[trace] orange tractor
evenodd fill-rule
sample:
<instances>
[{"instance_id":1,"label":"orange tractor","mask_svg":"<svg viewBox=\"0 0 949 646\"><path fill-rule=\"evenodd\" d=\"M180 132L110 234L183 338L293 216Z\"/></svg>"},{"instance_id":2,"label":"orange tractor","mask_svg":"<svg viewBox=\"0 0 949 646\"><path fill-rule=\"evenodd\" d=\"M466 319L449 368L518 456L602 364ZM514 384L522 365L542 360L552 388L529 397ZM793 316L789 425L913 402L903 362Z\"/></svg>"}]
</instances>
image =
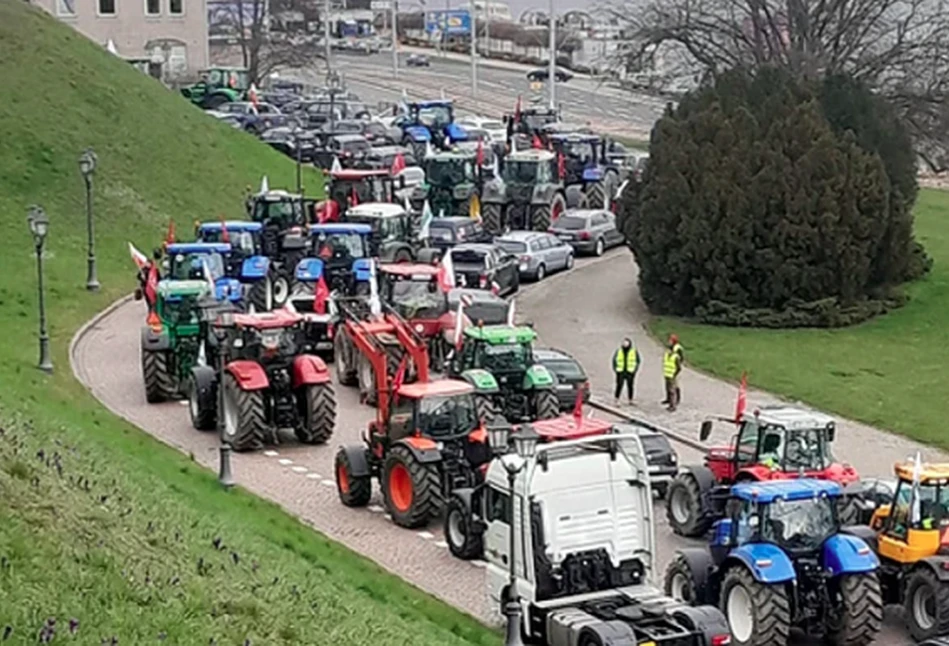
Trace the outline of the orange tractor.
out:
<instances>
[{"instance_id":1,"label":"orange tractor","mask_svg":"<svg viewBox=\"0 0 949 646\"><path fill-rule=\"evenodd\" d=\"M371 478L379 479L386 509L395 523L406 528L422 527L441 513L446 499L455 489L473 487L482 482L484 470L491 457L486 431L477 411L473 387L465 382L448 379L430 381L428 352L424 341L401 316L391 311L367 318L343 305L343 333L348 338L373 377L377 410L376 420L370 423L363 444L340 447L335 459L336 483L341 502L350 508L368 505L372 491ZM393 339L399 344L401 355L393 371ZM415 366L415 383L405 383L409 365Z\"/></svg>"}]
</instances>

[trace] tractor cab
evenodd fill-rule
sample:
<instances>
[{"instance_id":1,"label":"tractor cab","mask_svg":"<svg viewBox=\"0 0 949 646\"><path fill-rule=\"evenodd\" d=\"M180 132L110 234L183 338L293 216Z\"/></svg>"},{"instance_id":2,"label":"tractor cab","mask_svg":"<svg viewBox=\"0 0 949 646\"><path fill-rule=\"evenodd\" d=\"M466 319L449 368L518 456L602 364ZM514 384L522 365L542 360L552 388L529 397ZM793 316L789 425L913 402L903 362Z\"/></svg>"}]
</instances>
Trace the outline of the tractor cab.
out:
<instances>
[{"instance_id":1,"label":"tractor cab","mask_svg":"<svg viewBox=\"0 0 949 646\"><path fill-rule=\"evenodd\" d=\"M758 408L751 414L743 414L730 447L711 447L706 458L706 465L712 472L718 482L729 483L744 479L753 480L767 480L801 476L832 480L845 485L857 480L857 472L849 465L836 462L831 449L836 431L835 421L826 415L784 406ZM706 441L712 429L712 422L708 420L702 424L701 439Z\"/></svg>"},{"instance_id":2,"label":"tractor cab","mask_svg":"<svg viewBox=\"0 0 949 646\"><path fill-rule=\"evenodd\" d=\"M553 108L537 108L522 109L517 113L505 116L504 120L508 125L508 137L509 141L514 135L525 135L529 137L540 134L545 126L560 122L560 115L558 110Z\"/></svg>"},{"instance_id":3,"label":"tractor cab","mask_svg":"<svg viewBox=\"0 0 949 646\"><path fill-rule=\"evenodd\" d=\"M456 380L438 380L427 382L402 385L394 394L387 425L389 440L396 440L415 434L438 441L456 440L467 436L481 428L481 424L474 398L474 389L470 384Z\"/></svg>"},{"instance_id":4,"label":"tractor cab","mask_svg":"<svg viewBox=\"0 0 949 646\"><path fill-rule=\"evenodd\" d=\"M441 149L448 149L450 142L467 141L467 134L463 128L454 122L454 113L453 102L449 100L433 100L413 103L408 104L408 113L396 119L393 124L403 129L405 143L410 143L418 159L423 156L426 143L430 142Z\"/></svg>"},{"instance_id":5,"label":"tractor cab","mask_svg":"<svg viewBox=\"0 0 949 646\"><path fill-rule=\"evenodd\" d=\"M552 148L555 153L563 155L566 174L565 180L567 184L580 184L601 179L602 171L600 167L603 163L605 158L605 141L598 135L574 133L561 134L561 133L549 135Z\"/></svg>"},{"instance_id":6,"label":"tractor cab","mask_svg":"<svg viewBox=\"0 0 949 646\"><path fill-rule=\"evenodd\" d=\"M156 328L158 324L168 329L170 333L177 337L197 336L200 323L201 300L211 292L206 280L200 279L170 280L166 279L158 282L156 306L153 312L155 316L149 315L149 325Z\"/></svg>"},{"instance_id":7,"label":"tractor cab","mask_svg":"<svg viewBox=\"0 0 949 646\"><path fill-rule=\"evenodd\" d=\"M511 153L505 160L502 171L502 181L488 181L483 187L481 197L482 201L481 214L485 229L497 235L508 229L545 231L560 217L567 205L559 164L559 157L551 151L540 149L531 149Z\"/></svg>"},{"instance_id":8,"label":"tractor cab","mask_svg":"<svg viewBox=\"0 0 949 646\"><path fill-rule=\"evenodd\" d=\"M448 310L447 296L441 289L438 283L438 267L430 264L404 263L384 264L379 267L380 295L382 301L387 303L401 316L411 323L418 333L426 337L433 336L442 329L440 319Z\"/></svg>"},{"instance_id":9,"label":"tractor cab","mask_svg":"<svg viewBox=\"0 0 949 646\"><path fill-rule=\"evenodd\" d=\"M215 287L215 299L241 302L243 295L241 281L227 276L227 260L233 251L231 245L223 243L174 243L166 246L163 274L168 281L199 281L212 282Z\"/></svg>"},{"instance_id":10,"label":"tractor cab","mask_svg":"<svg viewBox=\"0 0 949 646\"><path fill-rule=\"evenodd\" d=\"M255 281L261 279L266 274L268 259L261 255L261 234L263 227L260 222L236 221L213 222L196 223L196 242L226 244L231 245L231 253L225 257L226 275L246 281Z\"/></svg>"},{"instance_id":11,"label":"tractor cab","mask_svg":"<svg viewBox=\"0 0 949 646\"><path fill-rule=\"evenodd\" d=\"M405 262L413 260L414 254L412 243L415 233L411 215L401 205L388 203L372 202L352 207L348 210L345 218L347 223L368 225L371 229L370 246L372 255L383 260L392 260Z\"/></svg>"},{"instance_id":12,"label":"tractor cab","mask_svg":"<svg viewBox=\"0 0 949 646\"><path fill-rule=\"evenodd\" d=\"M876 508L869 525L879 532L878 547L881 556L899 563L914 563L923 558L947 553L949 549L949 464L921 464L917 470L913 460L895 464L897 484L891 503Z\"/></svg>"},{"instance_id":13,"label":"tractor cab","mask_svg":"<svg viewBox=\"0 0 949 646\"><path fill-rule=\"evenodd\" d=\"M282 190L269 190L252 196L248 205L250 219L267 227L276 227L279 231L284 231L296 226L302 226L308 223L315 201L300 195L292 194Z\"/></svg>"},{"instance_id":14,"label":"tractor cab","mask_svg":"<svg viewBox=\"0 0 949 646\"><path fill-rule=\"evenodd\" d=\"M337 210L336 219L345 215L350 207L373 202L396 202L396 190L402 187L387 169L377 169L365 170L345 169L343 170L330 172L326 194L328 199L336 203ZM326 215L321 215L318 210L317 217L321 223L335 219ZM321 204L322 209L327 208Z\"/></svg>"},{"instance_id":15,"label":"tractor cab","mask_svg":"<svg viewBox=\"0 0 949 646\"><path fill-rule=\"evenodd\" d=\"M323 277L329 290L334 291L346 296L354 296L357 292L360 285L367 288L370 275L370 260L372 256L370 245L372 230L369 225L347 222L319 224L309 226L310 254L321 261L323 265Z\"/></svg>"},{"instance_id":16,"label":"tractor cab","mask_svg":"<svg viewBox=\"0 0 949 646\"><path fill-rule=\"evenodd\" d=\"M420 204L428 200L430 207L435 215L451 216L456 215L469 216L472 212L472 201L477 201L482 179L482 173L476 162L475 155L469 152L450 151L437 153L425 158L423 163L426 179L425 183L415 188L410 198L413 204Z\"/></svg>"},{"instance_id":17,"label":"tractor cab","mask_svg":"<svg viewBox=\"0 0 949 646\"><path fill-rule=\"evenodd\" d=\"M266 285L260 290L261 296L255 295L255 300L261 301L259 309L270 309L274 306L282 306L289 295L289 276L305 253L309 240L305 228L315 211L315 200L280 190L270 190L253 195L248 202L248 209L251 220L262 225L260 236L260 254L268 257L271 261L267 271L273 270L273 275L268 280L273 283L271 291L276 292L272 299L265 298L262 294L267 291Z\"/></svg>"},{"instance_id":18,"label":"tractor cab","mask_svg":"<svg viewBox=\"0 0 949 646\"><path fill-rule=\"evenodd\" d=\"M182 95L193 103L205 109L216 109L225 103L243 100L250 86L248 70L240 68L217 67L199 71L200 80L194 84L181 89Z\"/></svg>"}]
</instances>

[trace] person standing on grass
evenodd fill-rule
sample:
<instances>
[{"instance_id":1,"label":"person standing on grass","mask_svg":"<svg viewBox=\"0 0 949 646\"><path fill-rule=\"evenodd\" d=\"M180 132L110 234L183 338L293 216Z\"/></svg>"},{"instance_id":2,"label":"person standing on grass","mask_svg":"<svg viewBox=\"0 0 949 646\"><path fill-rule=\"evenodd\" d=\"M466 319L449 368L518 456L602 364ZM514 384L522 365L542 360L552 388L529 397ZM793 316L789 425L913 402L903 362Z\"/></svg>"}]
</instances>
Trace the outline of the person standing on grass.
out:
<instances>
[{"instance_id":1,"label":"person standing on grass","mask_svg":"<svg viewBox=\"0 0 949 646\"><path fill-rule=\"evenodd\" d=\"M675 411L681 400L681 390L678 383L678 378L684 362L684 352L676 334L671 334L663 358L663 372L665 385L666 397L662 403L668 406L670 412Z\"/></svg>"},{"instance_id":2,"label":"person standing on grass","mask_svg":"<svg viewBox=\"0 0 949 646\"><path fill-rule=\"evenodd\" d=\"M619 404L622 391L625 385L627 390L629 403L633 404L635 377L641 362L639 351L634 347L630 338L627 337L623 339L621 347L614 353L613 364L616 380L614 400L616 404Z\"/></svg>"}]
</instances>

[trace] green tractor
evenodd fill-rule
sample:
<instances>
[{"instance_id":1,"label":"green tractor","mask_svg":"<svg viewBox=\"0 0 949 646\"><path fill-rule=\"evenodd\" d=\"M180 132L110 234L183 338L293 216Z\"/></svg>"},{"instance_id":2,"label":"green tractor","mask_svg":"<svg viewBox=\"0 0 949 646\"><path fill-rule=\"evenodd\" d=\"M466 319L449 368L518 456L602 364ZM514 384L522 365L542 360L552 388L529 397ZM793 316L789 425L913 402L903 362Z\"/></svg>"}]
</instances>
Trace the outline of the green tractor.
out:
<instances>
[{"instance_id":1,"label":"green tractor","mask_svg":"<svg viewBox=\"0 0 949 646\"><path fill-rule=\"evenodd\" d=\"M410 201L414 212L420 213L426 198L435 216L471 216L473 210L477 209L482 179L474 154L469 152L450 151L436 153L425 158L423 164L426 177L425 183L415 188L411 194Z\"/></svg>"},{"instance_id":2,"label":"green tractor","mask_svg":"<svg viewBox=\"0 0 949 646\"><path fill-rule=\"evenodd\" d=\"M182 95L196 105L207 110L215 110L225 103L244 100L250 87L248 70L241 68L216 67L200 71L201 80L190 86L181 88Z\"/></svg>"},{"instance_id":3,"label":"green tractor","mask_svg":"<svg viewBox=\"0 0 949 646\"><path fill-rule=\"evenodd\" d=\"M555 390L555 379L547 369L533 359L533 344L538 335L533 328L526 326L495 325L485 326L480 324L464 329L462 347L448 362L447 371L449 377L464 379L476 388L476 403L481 419L492 420L501 414L511 423L553 418L560 415L560 406Z\"/></svg>"},{"instance_id":4,"label":"green tractor","mask_svg":"<svg viewBox=\"0 0 949 646\"><path fill-rule=\"evenodd\" d=\"M215 345L214 336L209 334L208 322L220 308L234 309L232 304L215 300L207 280L164 280L158 283L155 307L151 309L141 332L141 360L146 399L150 404L183 397L187 392L186 382L190 375L192 367L201 362L214 361L208 354L213 352Z\"/></svg>"},{"instance_id":5,"label":"green tractor","mask_svg":"<svg viewBox=\"0 0 949 646\"><path fill-rule=\"evenodd\" d=\"M504 161L501 179L494 179L484 184L481 194L481 214L483 226L488 233L498 235L509 229L545 231L565 212L567 204L564 186L559 177L557 158L553 152L540 149L513 152Z\"/></svg>"}]
</instances>

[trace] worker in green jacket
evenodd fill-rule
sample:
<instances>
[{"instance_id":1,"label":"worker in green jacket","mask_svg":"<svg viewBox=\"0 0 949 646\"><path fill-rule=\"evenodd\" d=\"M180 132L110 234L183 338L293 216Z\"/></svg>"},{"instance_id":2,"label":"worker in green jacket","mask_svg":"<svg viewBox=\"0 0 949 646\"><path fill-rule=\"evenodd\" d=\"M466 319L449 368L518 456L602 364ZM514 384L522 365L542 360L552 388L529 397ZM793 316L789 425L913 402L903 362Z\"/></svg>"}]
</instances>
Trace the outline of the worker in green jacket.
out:
<instances>
[{"instance_id":1,"label":"worker in green jacket","mask_svg":"<svg viewBox=\"0 0 949 646\"><path fill-rule=\"evenodd\" d=\"M621 347L613 354L613 365L616 381L614 398L616 404L619 404L622 391L625 385L628 395L628 402L632 405L634 394L634 383L636 374L641 363L641 357L638 351L633 345L629 337L623 339Z\"/></svg>"}]
</instances>

